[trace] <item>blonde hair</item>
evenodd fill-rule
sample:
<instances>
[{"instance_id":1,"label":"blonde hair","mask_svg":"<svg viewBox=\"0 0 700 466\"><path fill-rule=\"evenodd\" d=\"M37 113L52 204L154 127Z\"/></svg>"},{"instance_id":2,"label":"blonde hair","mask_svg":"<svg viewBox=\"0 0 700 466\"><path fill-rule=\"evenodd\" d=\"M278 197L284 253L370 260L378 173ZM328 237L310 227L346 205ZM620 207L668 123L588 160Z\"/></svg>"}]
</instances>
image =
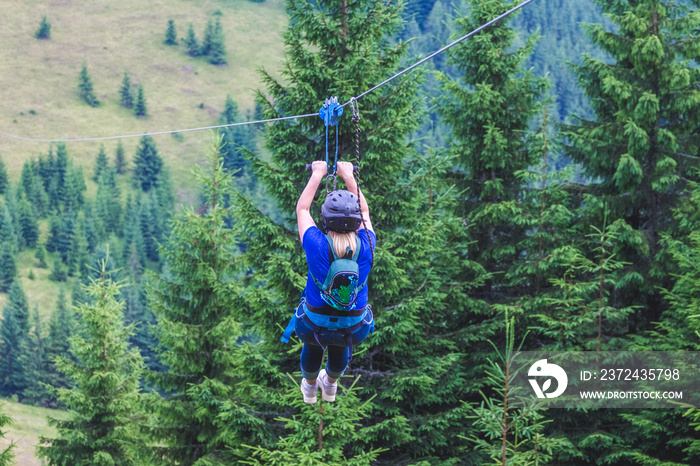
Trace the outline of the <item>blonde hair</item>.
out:
<instances>
[{"instance_id":1,"label":"blonde hair","mask_svg":"<svg viewBox=\"0 0 700 466\"><path fill-rule=\"evenodd\" d=\"M337 257L340 258L344 257L347 252L348 247L351 250L353 255L354 255L357 244L357 238L356 233L352 231L345 233L337 232L329 229L328 233L331 238L333 242L333 248Z\"/></svg>"}]
</instances>

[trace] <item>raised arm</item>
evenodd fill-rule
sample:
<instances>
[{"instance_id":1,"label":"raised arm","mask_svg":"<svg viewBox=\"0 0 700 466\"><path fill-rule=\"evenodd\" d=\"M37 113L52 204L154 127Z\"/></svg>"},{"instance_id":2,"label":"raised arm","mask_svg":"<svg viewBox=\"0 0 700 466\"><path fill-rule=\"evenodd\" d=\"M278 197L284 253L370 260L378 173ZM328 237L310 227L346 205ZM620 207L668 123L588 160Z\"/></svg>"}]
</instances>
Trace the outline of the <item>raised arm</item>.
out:
<instances>
[{"instance_id":1,"label":"raised arm","mask_svg":"<svg viewBox=\"0 0 700 466\"><path fill-rule=\"evenodd\" d=\"M353 165L349 162L338 162L337 173L345 182L348 191L356 195L358 192L358 187L355 179L353 175ZM370 218L368 205L363 193L360 190L359 194L361 211L367 230L374 232Z\"/></svg>"},{"instance_id":2,"label":"raised arm","mask_svg":"<svg viewBox=\"0 0 700 466\"><path fill-rule=\"evenodd\" d=\"M312 174L297 203L296 210L299 236L303 243L304 232L309 228L316 225L310 213L310 208L314 198L317 189L327 171L327 165L325 161L314 161L312 165Z\"/></svg>"}]
</instances>

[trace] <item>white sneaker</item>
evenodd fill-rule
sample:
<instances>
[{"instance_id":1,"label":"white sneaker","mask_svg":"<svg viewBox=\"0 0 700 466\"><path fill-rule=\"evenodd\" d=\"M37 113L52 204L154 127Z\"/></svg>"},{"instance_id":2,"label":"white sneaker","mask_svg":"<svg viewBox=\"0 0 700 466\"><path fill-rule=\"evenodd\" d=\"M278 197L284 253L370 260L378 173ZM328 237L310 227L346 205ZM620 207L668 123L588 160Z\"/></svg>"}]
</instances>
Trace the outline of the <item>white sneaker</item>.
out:
<instances>
[{"instance_id":1,"label":"white sneaker","mask_svg":"<svg viewBox=\"0 0 700 466\"><path fill-rule=\"evenodd\" d=\"M304 402L309 404L313 404L317 402L317 398L318 382L313 385L309 385L306 380L307 379L302 379L301 386L301 391L303 395Z\"/></svg>"},{"instance_id":2,"label":"white sneaker","mask_svg":"<svg viewBox=\"0 0 700 466\"><path fill-rule=\"evenodd\" d=\"M329 402L335 401L335 397L337 389L337 381L332 384L328 382L328 378L325 368L320 370L318 378L323 400Z\"/></svg>"}]
</instances>

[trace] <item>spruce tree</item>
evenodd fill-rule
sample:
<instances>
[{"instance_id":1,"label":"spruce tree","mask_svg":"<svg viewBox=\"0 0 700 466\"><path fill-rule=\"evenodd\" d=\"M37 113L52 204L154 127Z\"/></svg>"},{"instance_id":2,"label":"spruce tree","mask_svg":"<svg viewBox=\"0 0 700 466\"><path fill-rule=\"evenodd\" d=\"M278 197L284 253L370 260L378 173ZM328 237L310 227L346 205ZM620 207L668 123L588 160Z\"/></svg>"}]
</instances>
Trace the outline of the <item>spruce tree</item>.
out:
<instances>
[{"instance_id":1,"label":"spruce tree","mask_svg":"<svg viewBox=\"0 0 700 466\"><path fill-rule=\"evenodd\" d=\"M68 271L66 266L60 256L56 256L53 262L53 268L51 273L48 278L53 281L60 282L66 281L68 275Z\"/></svg>"},{"instance_id":2,"label":"spruce tree","mask_svg":"<svg viewBox=\"0 0 700 466\"><path fill-rule=\"evenodd\" d=\"M43 16L38 29L35 32L35 38L42 40L47 40L51 38L50 32L51 28L51 24L48 21L46 16Z\"/></svg>"},{"instance_id":3,"label":"spruce tree","mask_svg":"<svg viewBox=\"0 0 700 466\"><path fill-rule=\"evenodd\" d=\"M235 380L230 374L234 366L233 355L241 332L233 317L234 310L244 305L240 298L238 261L234 256L237 239L231 230L225 228L225 219L231 213L221 202L231 183L230 176L223 172L219 140L209 158L209 174L200 168L196 173L206 192L207 211L201 215L189 209L174 219L172 233L160 251L167 271L159 276L150 273L147 290L148 300L157 320L157 337L161 345L160 358L169 369L163 373L151 373L149 378L168 396L153 404L159 423L152 428L158 457L164 464L223 464L222 455L226 453L225 435L217 426L220 407L227 402L235 402ZM230 436L241 438L240 432Z\"/></svg>"},{"instance_id":4,"label":"spruce tree","mask_svg":"<svg viewBox=\"0 0 700 466\"><path fill-rule=\"evenodd\" d=\"M204 34L200 50L198 55L203 56L208 56L210 53L214 39L215 31L213 24L210 18L207 23Z\"/></svg>"},{"instance_id":5,"label":"spruce tree","mask_svg":"<svg viewBox=\"0 0 700 466\"><path fill-rule=\"evenodd\" d=\"M58 190L60 197L61 204L65 195L65 188L70 167L70 158L65 143L59 143L56 147L56 155L54 177L57 181Z\"/></svg>"},{"instance_id":6,"label":"spruce tree","mask_svg":"<svg viewBox=\"0 0 700 466\"><path fill-rule=\"evenodd\" d=\"M23 197L19 202L18 209L18 219L20 228L19 231L22 236L24 243L26 247L33 248L36 246L39 236L39 230L32 206L26 198Z\"/></svg>"},{"instance_id":7,"label":"spruce tree","mask_svg":"<svg viewBox=\"0 0 700 466\"><path fill-rule=\"evenodd\" d=\"M210 43L208 51L206 54L209 58L209 63L216 65L222 65L227 63L226 58L225 38L219 17L217 17Z\"/></svg>"},{"instance_id":8,"label":"spruce tree","mask_svg":"<svg viewBox=\"0 0 700 466\"><path fill-rule=\"evenodd\" d=\"M0 160L0 194L5 194L8 188L9 182L6 166L1 157Z\"/></svg>"},{"instance_id":9,"label":"spruce tree","mask_svg":"<svg viewBox=\"0 0 700 466\"><path fill-rule=\"evenodd\" d=\"M158 154L157 148L155 142L152 137L146 135L142 137L134 158L133 180L135 185L141 188L142 191L148 191L155 186L160 173L163 167L163 162L161 158Z\"/></svg>"},{"instance_id":10,"label":"spruce tree","mask_svg":"<svg viewBox=\"0 0 700 466\"><path fill-rule=\"evenodd\" d=\"M28 335L23 332L17 319L15 309L11 306L4 306L2 314L3 318L0 327L0 346L2 349L2 357L0 360L0 394L6 397L15 394L20 394L26 388L20 360L21 348L24 340Z\"/></svg>"},{"instance_id":11,"label":"spruce tree","mask_svg":"<svg viewBox=\"0 0 700 466\"><path fill-rule=\"evenodd\" d=\"M137 98L136 103L134 107L134 112L136 116L143 117L147 117L147 107L146 100L144 94L143 86L139 85L137 94Z\"/></svg>"},{"instance_id":12,"label":"spruce tree","mask_svg":"<svg viewBox=\"0 0 700 466\"><path fill-rule=\"evenodd\" d=\"M123 235L124 240L122 254L122 260L126 263L131 253L132 246L134 248L138 257L141 266L145 266L146 252L146 247L142 232L140 220L140 195L137 201L132 201L130 194L128 194L123 225Z\"/></svg>"},{"instance_id":13,"label":"spruce tree","mask_svg":"<svg viewBox=\"0 0 700 466\"><path fill-rule=\"evenodd\" d=\"M150 463L146 453L145 444L137 424L142 407L139 383L143 369L143 361L135 348L130 348L128 340L133 328L124 325L123 304L115 299L119 289L109 276L104 259L99 270L101 277L93 280L86 290L93 304L82 304L77 308L80 330L70 338L70 353L75 360L64 356L56 358L57 369L70 377L77 384L74 389L56 388L59 399L74 413L70 420L49 419L49 424L58 428L58 437L54 439L42 438L43 446L38 447L38 456L46 460L49 465L137 465Z\"/></svg>"},{"instance_id":14,"label":"spruce tree","mask_svg":"<svg viewBox=\"0 0 700 466\"><path fill-rule=\"evenodd\" d=\"M27 352L30 324L29 319L29 313L27 300L19 282L15 280L10 288L8 295L8 301L3 309L3 319L0 329L0 336L2 347L2 359L0 359L0 392L6 396L13 394L21 394L31 381L26 379L24 374L23 353Z\"/></svg>"},{"instance_id":15,"label":"spruce tree","mask_svg":"<svg viewBox=\"0 0 700 466\"><path fill-rule=\"evenodd\" d=\"M109 164L105 149L104 144L101 144L97 156L93 175L92 179L96 182L98 181L101 175L107 168Z\"/></svg>"},{"instance_id":16,"label":"spruce tree","mask_svg":"<svg viewBox=\"0 0 700 466\"><path fill-rule=\"evenodd\" d=\"M581 166L588 182L580 224L602 224L605 217L616 227L617 240L612 251L618 261L627 263L616 279L611 305L617 309L634 306L635 312L629 318L626 346L650 350L669 347L667 338L657 338L655 328L668 329L681 323L675 310L669 308L661 289L673 289L678 276L673 261L674 251L665 248L664 236L685 236L699 225L686 216L681 219L673 212L685 205L693 181L698 181L693 155L698 153L697 121L700 117L700 72L693 62L700 47L700 40L695 33L700 25L697 3L656 0L606 2L595 0L597 4L612 23L612 28L594 24L587 30L594 44L607 55L603 60L585 56L582 64L572 67L579 84L590 101L594 116L589 119L577 117L564 134L567 139L566 154ZM585 416L588 429L580 429L583 416L556 419L562 430L586 461L604 463L630 457L640 463L695 463L698 455L691 449L674 448L669 445L688 444L695 435L680 409L658 412L639 410L625 413L588 412ZM560 459L565 462L568 456L561 452Z\"/></svg>"},{"instance_id":17,"label":"spruce tree","mask_svg":"<svg viewBox=\"0 0 700 466\"><path fill-rule=\"evenodd\" d=\"M121 141L119 141L117 147L115 151L115 167L117 174L122 175L126 173L126 162L124 153L124 149L123 145Z\"/></svg>"},{"instance_id":18,"label":"spruce tree","mask_svg":"<svg viewBox=\"0 0 700 466\"><path fill-rule=\"evenodd\" d=\"M14 256L19 250L19 238L17 234L14 220L10 210L10 206L13 201L13 196L6 196L6 201L0 209L0 240Z\"/></svg>"},{"instance_id":19,"label":"spruce tree","mask_svg":"<svg viewBox=\"0 0 700 466\"><path fill-rule=\"evenodd\" d=\"M61 219L57 216L51 216L49 223L49 235L47 239L46 246L46 251L51 252L55 252L58 247L59 238L61 233Z\"/></svg>"},{"instance_id":20,"label":"spruce tree","mask_svg":"<svg viewBox=\"0 0 700 466\"><path fill-rule=\"evenodd\" d=\"M222 154L225 169L235 173L235 176L240 177L244 175L249 163L242 154L241 146L245 146L249 145L249 132L246 126L231 126L222 128L223 143ZM219 121L220 124L227 124L240 123L242 119L237 103L227 94L224 111L220 114Z\"/></svg>"},{"instance_id":21,"label":"spruce tree","mask_svg":"<svg viewBox=\"0 0 700 466\"><path fill-rule=\"evenodd\" d=\"M27 298L20 281L15 279L9 287L6 306L12 307L14 311L14 316L18 326L23 335L29 334L30 324L29 306Z\"/></svg>"},{"instance_id":22,"label":"spruce tree","mask_svg":"<svg viewBox=\"0 0 700 466\"><path fill-rule=\"evenodd\" d=\"M167 45L178 45L174 19L169 19L167 29L165 35L165 39L164 43Z\"/></svg>"},{"instance_id":23,"label":"spruce tree","mask_svg":"<svg viewBox=\"0 0 700 466\"><path fill-rule=\"evenodd\" d=\"M7 292L16 277L17 271L15 257L12 253L11 248L7 243L3 243L2 247L2 251L0 254L0 292Z\"/></svg>"},{"instance_id":24,"label":"spruce tree","mask_svg":"<svg viewBox=\"0 0 700 466\"><path fill-rule=\"evenodd\" d=\"M93 108L99 106L100 102L94 94L92 81L87 69L87 66L84 64L81 71L79 79L79 86L78 84L80 98Z\"/></svg>"},{"instance_id":25,"label":"spruce tree","mask_svg":"<svg viewBox=\"0 0 700 466\"><path fill-rule=\"evenodd\" d=\"M592 25L587 32L593 43L610 57L610 61L585 56L582 64L573 68L580 86L590 101L595 115L592 121L577 117L575 123L567 128L567 155L582 166L584 174L591 182L587 189L592 195L586 202L586 223L600 223L605 213L609 211L609 222L624 218L625 225L615 249L619 259L630 263L618 286L617 298L624 305L641 304L635 320L639 329L659 320L665 307L659 292L660 287L672 288L673 274L669 273L669 257L659 243L662 233L675 231L677 225L671 210L678 207L689 180L698 180L691 169L697 162L687 155L697 154L700 143L697 136L697 122L700 118L700 71L692 63L700 46L700 40L694 32L700 25L700 17L688 3L660 0L606 2L601 0L595 2L615 26L613 30L607 30L601 25Z\"/></svg>"},{"instance_id":26,"label":"spruce tree","mask_svg":"<svg viewBox=\"0 0 700 466\"><path fill-rule=\"evenodd\" d=\"M47 358L45 344L45 339L42 335L43 331L38 310L38 306L34 306L31 317L33 326L23 348L22 355L20 359L23 371L23 375L26 382L26 387L22 393L23 403L29 403L37 405L48 406L51 397L45 385L49 380L49 368L50 362Z\"/></svg>"},{"instance_id":27,"label":"spruce tree","mask_svg":"<svg viewBox=\"0 0 700 466\"><path fill-rule=\"evenodd\" d=\"M525 137L530 122L538 110L537 100L542 97L546 87L545 80L524 69L524 61L531 54L537 37L527 37L523 46L512 48L517 35L506 19L496 27L491 27L460 46L450 50L450 59L460 72L459 80L440 74L444 95L439 101L440 109L446 122L451 126L453 135L449 149L457 164L451 178L464 195L458 214L468 222L466 241L473 246L463 248L468 258L478 262L491 274L483 291L489 302L502 302L513 299L517 289L511 289L510 284L503 283L504 273L511 269L520 252L513 249L514 245L525 238L527 231L524 225L517 224L516 220L526 215L520 197L525 184L518 173L536 164L541 154L528 150ZM455 20L459 28L458 35L463 35L507 10L509 3L504 1L483 2L469 1L471 15Z\"/></svg>"},{"instance_id":28,"label":"spruce tree","mask_svg":"<svg viewBox=\"0 0 700 466\"><path fill-rule=\"evenodd\" d=\"M116 182L114 169L109 169L103 173L98 184L98 189L95 201L95 214L102 223L107 234L120 232L122 209L120 202L121 192Z\"/></svg>"},{"instance_id":29,"label":"spruce tree","mask_svg":"<svg viewBox=\"0 0 700 466\"><path fill-rule=\"evenodd\" d=\"M129 76L127 72L124 72L124 75L120 89L120 103L122 107L129 109L133 108L133 98L131 88L131 81Z\"/></svg>"},{"instance_id":30,"label":"spruce tree","mask_svg":"<svg viewBox=\"0 0 700 466\"><path fill-rule=\"evenodd\" d=\"M54 388L68 388L73 385L73 381L64 373L57 370L55 362L55 358L60 357L64 357L68 354L70 337L74 334L75 328L74 315L73 308L67 304L66 299L65 290L62 285L59 291L56 303L52 311L49 323L48 332L44 346L48 363L47 372L47 383ZM54 393L51 393L49 402L54 406L58 401ZM82 290L82 287L76 279L77 287Z\"/></svg>"},{"instance_id":31,"label":"spruce tree","mask_svg":"<svg viewBox=\"0 0 700 466\"><path fill-rule=\"evenodd\" d=\"M492 395L487 395L482 392L482 401L470 404L467 410L468 416L474 419L476 433L469 439L473 442L475 451L481 454L480 464L495 464L530 465L542 465L551 464L553 453L565 446L565 439L548 437L545 430L548 422L545 417L546 410L537 407L537 400L512 388L515 375L515 358L523 342L516 347L515 318L510 316L505 311L505 348L497 351L494 358L489 360L486 378ZM488 341L497 349L495 343Z\"/></svg>"},{"instance_id":32,"label":"spruce tree","mask_svg":"<svg viewBox=\"0 0 700 466\"><path fill-rule=\"evenodd\" d=\"M185 43L189 56L193 57L197 57L200 53L200 49L198 41L192 23L190 23L188 29L188 34L185 40Z\"/></svg>"},{"instance_id":33,"label":"spruce tree","mask_svg":"<svg viewBox=\"0 0 700 466\"><path fill-rule=\"evenodd\" d=\"M42 245L38 245L35 251L35 258L39 261L38 266L41 268L47 268L46 257L46 253L45 249Z\"/></svg>"},{"instance_id":34,"label":"spruce tree","mask_svg":"<svg viewBox=\"0 0 700 466\"><path fill-rule=\"evenodd\" d=\"M16 463L13 460L14 455L13 452L16 447L16 443L13 441L11 441L8 446L0 450L0 466L10 466ZM0 439L4 439L8 432L5 429L13 424L13 420L8 416L2 412L5 402L0 402Z\"/></svg>"}]
</instances>

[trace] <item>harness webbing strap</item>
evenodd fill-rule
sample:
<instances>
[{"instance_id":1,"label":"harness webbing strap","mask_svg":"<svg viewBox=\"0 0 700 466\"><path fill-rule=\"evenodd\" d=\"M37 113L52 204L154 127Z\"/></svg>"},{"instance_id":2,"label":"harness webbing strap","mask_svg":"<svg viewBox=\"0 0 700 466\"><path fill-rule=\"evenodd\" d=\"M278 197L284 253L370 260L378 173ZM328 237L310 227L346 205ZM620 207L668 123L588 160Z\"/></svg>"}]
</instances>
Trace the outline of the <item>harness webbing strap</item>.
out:
<instances>
[{"instance_id":1,"label":"harness webbing strap","mask_svg":"<svg viewBox=\"0 0 700 466\"><path fill-rule=\"evenodd\" d=\"M360 309L356 309L345 311L339 310L332 307L331 306L317 307L310 305L307 301L306 306L310 312L326 316L335 317L358 317L363 315L366 309L366 306Z\"/></svg>"}]
</instances>

